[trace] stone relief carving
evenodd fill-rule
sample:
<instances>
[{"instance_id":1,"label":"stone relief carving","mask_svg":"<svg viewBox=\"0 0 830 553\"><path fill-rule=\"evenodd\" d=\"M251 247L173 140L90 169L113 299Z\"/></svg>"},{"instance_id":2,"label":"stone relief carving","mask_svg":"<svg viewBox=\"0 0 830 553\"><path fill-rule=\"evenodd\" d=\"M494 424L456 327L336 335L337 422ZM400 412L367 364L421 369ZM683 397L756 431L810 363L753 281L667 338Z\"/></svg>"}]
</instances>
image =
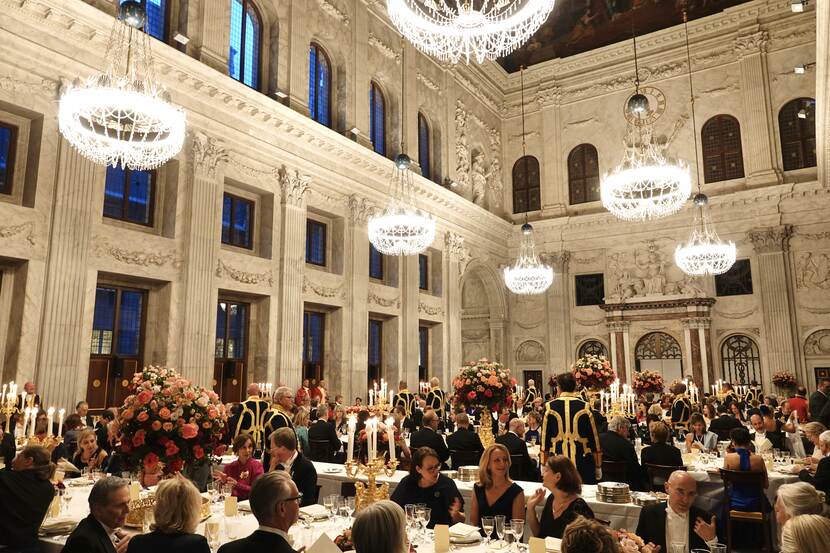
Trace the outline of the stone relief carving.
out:
<instances>
[{"instance_id":1,"label":"stone relief carving","mask_svg":"<svg viewBox=\"0 0 830 553\"><path fill-rule=\"evenodd\" d=\"M563 126L563 129L575 128L579 128L593 125L599 123L599 120L595 117L592 117L584 119L566 122Z\"/></svg>"},{"instance_id":2,"label":"stone relief carving","mask_svg":"<svg viewBox=\"0 0 830 553\"><path fill-rule=\"evenodd\" d=\"M443 308L439 307L434 307L427 304L423 302L419 302L418 309L419 313L423 313L430 316L443 316L444 312Z\"/></svg>"},{"instance_id":3,"label":"stone relief carving","mask_svg":"<svg viewBox=\"0 0 830 553\"><path fill-rule=\"evenodd\" d=\"M227 161L228 157L228 153L224 146L223 142L200 131L191 132L192 140L192 159L194 171L203 173L212 179L216 177L216 171L219 163Z\"/></svg>"},{"instance_id":4,"label":"stone relief carving","mask_svg":"<svg viewBox=\"0 0 830 553\"><path fill-rule=\"evenodd\" d=\"M501 166L501 140L500 133L495 129L489 130L490 152L492 161L486 175L489 193L489 204L491 208L498 209L501 207L504 186L503 184Z\"/></svg>"},{"instance_id":5,"label":"stone relief carving","mask_svg":"<svg viewBox=\"0 0 830 553\"><path fill-rule=\"evenodd\" d=\"M603 317L591 320L585 319L580 319L572 316L571 320L576 323L582 326L590 327L599 325L605 322L605 318Z\"/></svg>"},{"instance_id":6,"label":"stone relief carving","mask_svg":"<svg viewBox=\"0 0 830 553\"><path fill-rule=\"evenodd\" d=\"M56 97L59 90L62 88L63 84L53 80L44 78L32 81L16 79L10 76L0 77L0 89L15 93L45 94L52 98Z\"/></svg>"},{"instance_id":7,"label":"stone relief carving","mask_svg":"<svg viewBox=\"0 0 830 553\"><path fill-rule=\"evenodd\" d=\"M736 54L741 57L757 53L766 52L769 40L769 35L767 31L763 30L754 33L742 35L735 38L733 45Z\"/></svg>"},{"instance_id":8,"label":"stone relief carving","mask_svg":"<svg viewBox=\"0 0 830 553\"><path fill-rule=\"evenodd\" d=\"M807 240L815 240L830 239L830 231L818 233L804 233L798 232L797 234L793 228L793 235L796 235Z\"/></svg>"},{"instance_id":9,"label":"stone relief carving","mask_svg":"<svg viewBox=\"0 0 830 553\"><path fill-rule=\"evenodd\" d=\"M516 350L516 358L518 362L524 362L537 363L545 361L545 350L543 345L539 342L535 340L526 340L519 345Z\"/></svg>"},{"instance_id":10,"label":"stone relief carving","mask_svg":"<svg viewBox=\"0 0 830 553\"><path fill-rule=\"evenodd\" d=\"M609 300L618 301L624 301L631 298L656 295L689 295L697 297L706 294L698 280L685 274L680 280L669 282L667 277L666 270L668 263L666 254L661 251L654 240L647 240L644 247L630 251L618 252L608 256L609 279L611 283L610 289L611 293L607 295Z\"/></svg>"},{"instance_id":11,"label":"stone relief carving","mask_svg":"<svg viewBox=\"0 0 830 553\"><path fill-rule=\"evenodd\" d=\"M484 167L484 156L483 152L475 152L471 168L471 179L472 201L477 205L486 208L486 199L487 179Z\"/></svg>"},{"instance_id":12,"label":"stone relief carving","mask_svg":"<svg viewBox=\"0 0 830 553\"><path fill-rule=\"evenodd\" d=\"M369 33L368 40L368 44L377 50L383 56L394 61L399 64L401 59L400 53L388 45L381 39L373 33Z\"/></svg>"},{"instance_id":13,"label":"stone relief carving","mask_svg":"<svg viewBox=\"0 0 830 553\"><path fill-rule=\"evenodd\" d=\"M741 312L733 312L735 313L726 312L716 309L712 310L715 315L719 317L736 320L746 318L752 315L757 311L757 307L752 308Z\"/></svg>"},{"instance_id":14,"label":"stone relief carving","mask_svg":"<svg viewBox=\"0 0 830 553\"><path fill-rule=\"evenodd\" d=\"M34 223L30 221L21 224L5 226L0 226L0 238L10 238L19 235L31 245L35 245L34 232Z\"/></svg>"},{"instance_id":15,"label":"stone relief carving","mask_svg":"<svg viewBox=\"0 0 830 553\"><path fill-rule=\"evenodd\" d=\"M374 304L378 305L382 307L391 307L400 308L401 304L400 296L389 299L379 296L370 290L368 293L367 302L370 304Z\"/></svg>"},{"instance_id":16,"label":"stone relief carving","mask_svg":"<svg viewBox=\"0 0 830 553\"><path fill-rule=\"evenodd\" d=\"M729 61L733 61L735 57L734 49L727 49L723 50L717 50L695 56L692 58L694 66L704 67L717 65L723 62Z\"/></svg>"},{"instance_id":17,"label":"stone relief carving","mask_svg":"<svg viewBox=\"0 0 830 553\"><path fill-rule=\"evenodd\" d=\"M801 252L796 256L796 283L798 288L823 290L830 289L830 256L825 253Z\"/></svg>"},{"instance_id":18,"label":"stone relief carving","mask_svg":"<svg viewBox=\"0 0 830 553\"><path fill-rule=\"evenodd\" d=\"M457 186L462 194L469 188L469 179L470 163L467 139L467 122L468 116L463 103L459 99L456 104L455 117L455 131L456 135L455 154L456 161L455 166L455 181Z\"/></svg>"},{"instance_id":19,"label":"stone relief carving","mask_svg":"<svg viewBox=\"0 0 830 553\"><path fill-rule=\"evenodd\" d=\"M488 353L489 346L489 342L464 342L462 346L463 356L462 362L466 362L476 360L487 357L489 357Z\"/></svg>"},{"instance_id":20,"label":"stone relief carving","mask_svg":"<svg viewBox=\"0 0 830 553\"><path fill-rule=\"evenodd\" d=\"M156 267L162 267L170 263L173 268L180 268L181 262L174 253L163 253L124 249L111 245L104 237L96 236L92 240L94 245L91 251L98 257L110 257L122 263L145 267L155 266Z\"/></svg>"},{"instance_id":21,"label":"stone relief carving","mask_svg":"<svg viewBox=\"0 0 830 553\"><path fill-rule=\"evenodd\" d=\"M789 239L792 235L792 225L780 225L775 227L768 227L756 229L747 232L747 237L752 243L756 253L772 253L786 251L789 246Z\"/></svg>"},{"instance_id":22,"label":"stone relief carving","mask_svg":"<svg viewBox=\"0 0 830 553\"><path fill-rule=\"evenodd\" d=\"M350 19L348 15L336 7L333 3L328 0L318 0L318 4L323 12L332 17L342 22L344 25L349 26L350 24Z\"/></svg>"},{"instance_id":23,"label":"stone relief carving","mask_svg":"<svg viewBox=\"0 0 830 553\"><path fill-rule=\"evenodd\" d=\"M282 202L297 207L301 207L305 199L305 195L310 186L310 177L299 173L296 169L289 169L284 166L279 171L279 179L281 191Z\"/></svg>"},{"instance_id":24,"label":"stone relief carving","mask_svg":"<svg viewBox=\"0 0 830 553\"><path fill-rule=\"evenodd\" d=\"M312 282L307 276L304 275L302 291L304 293L313 293L319 297L328 298L335 298L340 297L341 299L345 299L345 293L343 286L331 287L326 286Z\"/></svg>"},{"instance_id":25,"label":"stone relief carving","mask_svg":"<svg viewBox=\"0 0 830 553\"><path fill-rule=\"evenodd\" d=\"M226 276L238 282L245 284L257 285L266 282L269 286L273 286L273 274L271 270L260 273L249 272L237 269L225 263L220 259L217 260L216 277L220 277Z\"/></svg>"},{"instance_id":26,"label":"stone relief carving","mask_svg":"<svg viewBox=\"0 0 830 553\"><path fill-rule=\"evenodd\" d=\"M736 92L740 90L740 86L738 82L734 81L730 81L713 87L699 90L699 92L695 94L695 98L698 99L704 96L715 97Z\"/></svg>"},{"instance_id":27,"label":"stone relief carving","mask_svg":"<svg viewBox=\"0 0 830 553\"><path fill-rule=\"evenodd\" d=\"M347 203L350 211L352 220L355 224L359 224L363 225L367 223L369 217L376 212L376 206L366 198L357 194L353 194L348 197Z\"/></svg>"},{"instance_id":28,"label":"stone relief carving","mask_svg":"<svg viewBox=\"0 0 830 553\"><path fill-rule=\"evenodd\" d=\"M561 274L567 272L567 267L570 260L571 253L566 250L565 251L551 252L542 252L539 254L542 261L552 266L555 272Z\"/></svg>"},{"instance_id":29,"label":"stone relief carving","mask_svg":"<svg viewBox=\"0 0 830 553\"><path fill-rule=\"evenodd\" d=\"M820 355L818 356L830 355L830 329L823 329L813 333L809 336L807 338L804 344L804 354L810 356Z\"/></svg>"},{"instance_id":30,"label":"stone relief carving","mask_svg":"<svg viewBox=\"0 0 830 553\"><path fill-rule=\"evenodd\" d=\"M748 334L752 335L756 337L760 337L760 328L756 327L750 327L746 328L720 328L716 330L715 334L718 338L728 333L735 333Z\"/></svg>"}]
</instances>

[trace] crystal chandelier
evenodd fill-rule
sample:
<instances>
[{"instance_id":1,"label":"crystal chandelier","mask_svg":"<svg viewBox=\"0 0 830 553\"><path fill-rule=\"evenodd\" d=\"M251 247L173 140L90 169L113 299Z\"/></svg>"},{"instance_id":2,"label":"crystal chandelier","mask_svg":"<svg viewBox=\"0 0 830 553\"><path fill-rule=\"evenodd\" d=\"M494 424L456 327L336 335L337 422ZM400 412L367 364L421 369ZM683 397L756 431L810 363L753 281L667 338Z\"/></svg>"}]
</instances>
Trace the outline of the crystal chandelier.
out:
<instances>
[{"instance_id":1,"label":"crystal chandelier","mask_svg":"<svg viewBox=\"0 0 830 553\"><path fill-rule=\"evenodd\" d=\"M418 49L427 54L455 64L463 57L468 64L472 55L480 64L486 59L494 60L510 53L529 39L547 19L554 6L555 0L387 0L387 9L390 19L397 29Z\"/></svg>"},{"instance_id":2,"label":"crystal chandelier","mask_svg":"<svg viewBox=\"0 0 830 553\"><path fill-rule=\"evenodd\" d=\"M701 192L700 173L697 152L697 139L695 121L693 83L688 38L687 15L684 9L684 26L686 45L687 60L689 68L689 79L692 125L692 130L694 137L694 142L698 192L694 197L695 212L691 235L686 243L682 245L678 245L675 251L675 264L685 273L692 276L717 275L724 273L730 269L736 260L736 247L733 242L724 243L720 239L709 220L708 213L708 197Z\"/></svg>"},{"instance_id":3,"label":"crystal chandelier","mask_svg":"<svg viewBox=\"0 0 830 553\"><path fill-rule=\"evenodd\" d=\"M527 223L527 212L525 212L525 224L521 226L522 235L518 257L512 266L504 268L504 276L505 284L511 292L521 295L531 295L544 293L552 284L554 276L553 269L540 261L535 252L535 245L532 226ZM524 67L520 67L521 89L522 119L522 143L523 157L526 156L524 101L523 73Z\"/></svg>"},{"instance_id":4,"label":"crystal chandelier","mask_svg":"<svg viewBox=\"0 0 830 553\"><path fill-rule=\"evenodd\" d=\"M604 175L601 184L601 200L606 209L622 220L639 221L651 220L667 216L678 211L691 193L691 181L688 168L681 163L668 160L664 155L663 148L654 141L652 127L648 120L649 104L647 97L641 93L637 60L636 37L634 37L635 93L627 102L626 109L635 119L628 133L625 152L622 162L610 173Z\"/></svg>"},{"instance_id":5,"label":"crystal chandelier","mask_svg":"<svg viewBox=\"0 0 830 553\"><path fill-rule=\"evenodd\" d=\"M114 23L106 50L107 67L104 73L92 76L84 80L78 79L66 88L59 101L59 128L64 137L85 157L98 164L115 166L119 164L135 170L149 170L162 165L181 150L185 136L185 114L182 109L170 103L168 93L155 77L150 49L150 38L142 29L145 19L145 12L140 2L129 0L120 5L118 18Z\"/></svg>"},{"instance_id":6,"label":"crystal chandelier","mask_svg":"<svg viewBox=\"0 0 830 553\"><path fill-rule=\"evenodd\" d=\"M368 221L368 233L370 242L381 254L400 256L420 254L433 243L435 236L435 221L431 216L416 207L414 198L411 165L411 159L404 153L405 119L405 111L404 64L402 59L401 68L402 82L401 93L401 133L400 154L396 157L390 183L390 199L385 209L381 214L371 216Z\"/></svg>"}]
</instances>

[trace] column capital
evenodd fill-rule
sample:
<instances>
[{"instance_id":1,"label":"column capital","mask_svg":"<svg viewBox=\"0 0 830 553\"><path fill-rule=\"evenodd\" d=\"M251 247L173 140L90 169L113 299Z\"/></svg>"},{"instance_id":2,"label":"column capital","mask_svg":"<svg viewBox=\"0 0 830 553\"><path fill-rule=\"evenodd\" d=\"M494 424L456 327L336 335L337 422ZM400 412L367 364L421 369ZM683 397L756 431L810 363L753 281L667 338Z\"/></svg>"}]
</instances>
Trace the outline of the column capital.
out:
<instances>
[{"instance_id":1,"label":"column capital","mask_svg":"<svg viewBox=\"0 0 830 553\"><path fill-rule=\"evenodd\" d=\"M557 252L541 253L540 257L542 261L551 265L556 273L562 274L567 272L567 268L570 257L570 252L566 250Z\"/></svg>"},{"instance_id":2,"label":"column capital","mask_svg":"<svg viewBox=\"0 0 830 553\"><path fill-rule=\"evenodd\" d=\"M735 38L733 42L733 47L735 52L739 58L758 53L766 53L769 40L769 34L764 29L756 32L740 35Z\"/></svg>"},{"instance_id":3,"label":"column capital","mask_svg":"<svg viewBox=\"0 0 830 553\"><path fill-rule=\"evenodd\" d=\"M747 232L747 238L752 242L755 252L759 254L770 253L776 253L788 251L789 247L789 240L793 233L792 225L777 225L779 226L764 227L751 230Z\"/></svg>"},{"instance_id":4,"label":"column capital","mask_svg":"<svg viewBox=\"0 0 830 553\"><path fill-rule=\"evenodd\" d=\"M445 234L445 250L449 256L459 259L465 256L467 250L464 242L465 240L463 236L457 233L448 230Z\"/></svg>"},{"instance_id":5,"label":"column capital","mask_svg":"<svg viewBox=\"0 0 830 553\"><path fill-rule=\"evenodd\" d=\"M227 161L228 157L228 153L223 142L201 131L195 131L190 134L191 140L191 157L194 173L201 173L212 179L216 178L216 174L219 164Z\"/></svg>"},{"instance_id":6,"label":"column capital","mask_svg":"<svg viewBox=\"0 0 830 553\"><path fill-rule=\"evenodd\" d=\"M357 194L353 194L348 197L347 204L350 211L351 221L357 225L366 225L369 217L376 213L377 208L373 203L363 196Z\"/></svg>"},{"instance_id":7,"label":"column capital","mask_svg":"<svg viewBox=\"0 0 830 553\"><path fill-rule=\"evenodd\" d=\"M300 174L298 170L294 169L289 169L284 166L279 169L279 181L281 192L282 203L298 207L302 207L304 203L306 194L310 186L310 176Z\"/></svg>"},{"instance_id":8,"label":"column capital","mask_svg":"<svg viewBox=\"0 0 830 553\"><path fill-rule=\"evenodd\" d=\"M619 320L613 321L606 321L607 330L611 333L621 332L625 333L629 331L631 323L629 321Z\"/></svg>"}]
</instances>

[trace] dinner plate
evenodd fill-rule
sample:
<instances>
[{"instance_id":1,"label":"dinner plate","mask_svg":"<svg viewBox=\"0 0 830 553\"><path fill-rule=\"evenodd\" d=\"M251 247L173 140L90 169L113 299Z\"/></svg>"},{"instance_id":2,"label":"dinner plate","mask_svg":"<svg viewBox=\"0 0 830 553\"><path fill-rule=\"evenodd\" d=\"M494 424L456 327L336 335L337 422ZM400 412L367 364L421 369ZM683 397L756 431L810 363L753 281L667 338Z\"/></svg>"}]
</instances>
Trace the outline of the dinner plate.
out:
<instances>
[{"instance_id":1,"label":"dinner plate","mask_svg":"<svg viewBox=\"0 0 830 553\"><path fill-rule=\"evenodd\" d=\"M324 472L328 474L336 474L342 472L342 468L336 467L329 467L324 469Z\"/></svg>"},{"instance_id":2,"label":"dinner plate","mask_svg":"<svg viewBox=\"0 0 830 553\"><path fill-rule=\"evenodd\" d=\"M87 478L80 477L82 478L71 479L65 480L69 486L78 487L82 487L94 485L94 481Z\"/></svg>"},{"instance_id":3,"label":"dinner plate","mask_svg":"<svg viewBox=\"0 0 830 553\"><path fill-rule=\"evenodd\" d=\"M465 536L450 536L450 543L462 545L475 544L479 543L482 539L480 534L475 533Z\"/></svg>"}]
</instances>

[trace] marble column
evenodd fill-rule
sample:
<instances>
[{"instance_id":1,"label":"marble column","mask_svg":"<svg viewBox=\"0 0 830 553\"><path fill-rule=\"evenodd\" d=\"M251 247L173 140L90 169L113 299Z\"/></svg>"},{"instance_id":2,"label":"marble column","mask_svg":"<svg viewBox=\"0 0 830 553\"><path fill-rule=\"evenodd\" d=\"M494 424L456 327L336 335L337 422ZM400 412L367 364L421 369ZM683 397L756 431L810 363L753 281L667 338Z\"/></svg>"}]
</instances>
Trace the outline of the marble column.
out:
<instances>
[{"instance_id":1,"label":"marble column","mask_svg":"<svg viewBox=\"0 0 830 553\"><path fill-rule=\"evenodd\" d=\"M369 243L367 229L367 220L375 208L365 197L354 194L349 197L348 204L350 212L350 218L347 229L345 273L351 285L347 287L350 293L345 311L344 324L348 336L344 341L344 359L349 372L340 376L341 384L339 388L346 399L365 394L368 377L368 308L367 303L369 276Z\"/></svg>"},{"instance_id":2,"label":"marble column","mask_svg":"<svg viewBox=\"0 0 830 553\"><path fill-rule=\"evenodd\" d=\"M610 321L606 322L609 333L609 342L611 346L611 361L612 367L616 370L618 377L622 383L633 382L632 368L629 365L630 342L629 338L630 322L626 321Z\"/></svg>"},{"instance_id":3,"label":"marble column","mask_svg":"<svg viewBox=\"0 0 830 553\"><path fill-rule=\"evenodd\" d=\"M548 321L548 349L547 362L549 367L569 367L575 354L571 349L570 292L570 280L568 274L568 264L571 252L561 251L543 255L544 262L550 264L554 271L554 282L544 296L547 303Z\"/></svg>"},{"instance_id":4,"label":"marble column","mask_svg":"<svg viewBox=\"0 0 830 553\"><path fill-rule=\"evenodd\" d=\"M399 362L399 372L401 379L406 380L411 390L414 388L419 380L418 372L420 351L419 346L419 313L418 308L420 291L419 286L419 255L399 256L400 267L401 319L399 339L401 355ZM392 381L391 375L388 380Z\"/></svg>"},{"instance_id":5,"label":"marble column","mask_svg":"<svg viewBox=\"0 0 830 553\"><path fill-rule=\"evenodd\" d=\"M34 379L41 397L50 405L71 410L79 399L86 397L89 351L89 329L83 324L87 298L87 279L95 275L87 271L92 222L100 215L100 205L94 205L90 200L95 197L96 184L102 181L102 170L62 139L59 144L59 154L50 239L45 278L43 312L38 359Z\"/></svg>"},{"instance_id":6,"label":"marble column","mask_svg":"<svg viewBox=\"0 0 830 553\"><path fill-rule=\"evenodd\" d=\"M199 2L200 12L197 20L201 25L197 58L203 63L224 74L228 75L228 64L230 40L229 27L231 4L230 0L210 0Z\"/></svg>"},{"instance_id":7,"label":"marble column","mask_svg":"<svg viewBox=\"0 0 830 553\"><path fill-rule=\"evenodd\" d=\"M741 120L741 126L746 182L750 187L782 182L783 175L778 162L776 128L773 116L774 110L772 106L767 64L767 46L769 38L766 30L737 36L733 45L740 62L742 103L745 115Z\"/></svg>"},{"instance_id":8,"label":"marble column","mask_svg":"<svg viewBox=\"0 0 830 553\"><path fill-rule=\"evenodd\" d=\"M223 169L228 154L220 141L201 132L197 132L190 136L189 169L187 177L187 191L184 197L189 199L183 219L185 256L186 264L183 269L183 314L180 339L181 347L181 373L196 384L212 388L213 372L216 311L218 292L215 281L218 251L221 243L221 217L216 215L222 213Z\"/></svg>"},{"instance_id":9,"label":"marble column","mask_svg":"<svg viewBox=\"0 0 830 553\"><path fill-rule=\"evenodd\" d=\"M464 237L453 232L446 232L445 237L444 260L444 271L445 275L444 286L445 311L446 315L445 322L442 326L444 330L445 358L445 366L443 386L447 389L454 374L462 364L461 309L462 311L461 283L466 263L469 258L469 254L464 244Z\"/></svg>"},{"instance_id":10,"label":"marble column","mask_svg":"<svg viewBox=\"0 0 830 553\"><path fill-rule=\"evenodd\" d=\"M310 185L310 178L294 170L283 167L280 171L281 203L280 232L280 245L279 252L281 263L279 271L278 300L279 307L278 356L277 376L275 381L296 389L301 383L302 378L303 300L302 291L305 265L306 223L305 196Z\"/></svg>"},{"instance_id":11,"label":"marble column","mask_svg":"<svg viewBox=\"0 0 830 553\"><path fill-rule=\"evenodd\" d=\"M815 83L816 95L815 124L817 129L826 129L830 123L830 56L830 2L815 2L816 18L816 79ZM819 131L816 135L816 145L818 180L825 187L830 186L830 173L827 168L830 163L830 142L825 133Z\"/></svg>"},{"instance_id":12,"label":"marble column","mask_svg":"<svg viewBox=\"0 0 830 553\"><path fill-rule=\"evenodd\" d=\"M760 287L766 347L766 363L762 364L765 374L765 382L769 387L771 375L784 370L799 374L800 358L796 351L797 335L792 320L794 308L789 291L790 286L787 256L792 229L789 224L751 230L746 233L756 252L757 268L757 277L760 282Z\"/></svg>"},{"instance_id":13,"label":"marble column","mask_svg":"<svg viewBox=\"0 0 830 553\"><path fill-rule=\"evenodd\" d=\"M542 163L543 176L541 175L544 184L541 191L541 197L542 217L552 217L564 215L568 204L567 167L563 156L562 139L561 92L557 86L545 92L546 97L551 103L543 108L541 114L541 135L543 159L548 160L554 160L554 163Z\"/></svg>"},{"instance_id":14,"label":"marble column","mask_svg":"<svg viewBox=\"0 0 830 553\"><path fill-rule=\"evenodd\" d=\"M347 109L346 122L344 128L348 136L367 148L371 148L369 96L370 83L369 64L358 62L353 65L353 74L348 76L351 89L348 94L349 105ZM368 60L369 52L368 38L369 34L369 11L364 0L354 0L353 18L352 47L355 60ZM352 128L356 128L359 132L356 136L350 132Z\"/></svg>"},{"instance_id":15,"label":"marble column","mask_svg":"<svg viewBox=\"0 0 830 553\"><path fill-rule=\"evenodd\" d=\"M693 317L682 320L686 350L684 374L688 374L688 368L691 367L691 371L694 381L699 388L706 389L709 379L709 365L711 357L710 346L706 338L706 332L711 324L711 319L707 317Z\"/></svg>"}]
</instances>

